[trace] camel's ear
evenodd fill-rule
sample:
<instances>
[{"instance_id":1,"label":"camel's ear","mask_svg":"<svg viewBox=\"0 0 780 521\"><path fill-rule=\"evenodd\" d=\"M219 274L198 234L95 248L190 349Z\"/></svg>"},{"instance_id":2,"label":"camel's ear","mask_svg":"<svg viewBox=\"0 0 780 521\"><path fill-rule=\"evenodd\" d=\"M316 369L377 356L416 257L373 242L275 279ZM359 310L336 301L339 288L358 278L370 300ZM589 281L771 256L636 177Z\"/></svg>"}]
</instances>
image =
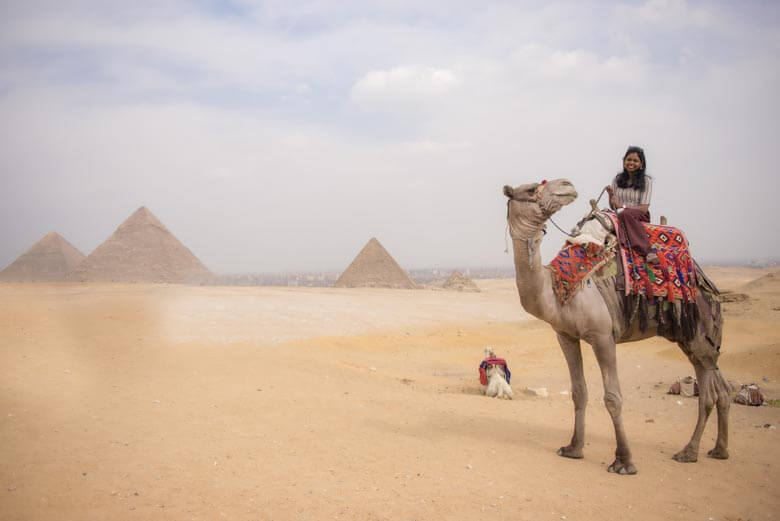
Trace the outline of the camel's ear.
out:
<instances>
[{"instance_id":1,"label":"camel's ear","mask_svg":"<svg viewBox=\"0 0 780 521\"><path fill-rule=\"evenodd\" d=\"M507 185L506 184L503 188L503 192L505 196L509 198L513 198L514 196L514 190L511 186Z\"/></svg>"}]
</instances>

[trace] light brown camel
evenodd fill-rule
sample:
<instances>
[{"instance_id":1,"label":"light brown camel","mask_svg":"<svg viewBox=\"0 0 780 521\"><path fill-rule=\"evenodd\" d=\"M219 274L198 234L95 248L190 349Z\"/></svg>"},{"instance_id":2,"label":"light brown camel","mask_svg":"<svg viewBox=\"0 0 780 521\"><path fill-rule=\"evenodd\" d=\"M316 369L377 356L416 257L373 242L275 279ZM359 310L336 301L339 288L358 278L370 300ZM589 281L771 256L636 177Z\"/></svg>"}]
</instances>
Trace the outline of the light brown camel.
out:
<instances>
[{"instance_id":1,"label":"light brown camel","mask_svg":"<svg viewBox=\"0 0 780 521\"><path fill-rule=\"evenodd\" d=\"M509 198L507 217L513 244L517 287L523 308L536 317L549 323L555 331L569 368L575 413L574 430L571 442L557 451L561 457L582 458L585 432L585 410L588 398L580 344L581 339L592 346L601 371L604 389L604 401L613 421L616 439L615 461L606 470L621 474L636 474L621 415L622 399L616 364L616 343L636 341L655 336L658 323L651 317L646 328L640 328L636 320L628 321L626 313L631 313L615 289L616 276L581 288L567 304L560 304L553 291L552 271L542 268L539 246L545 231L545 223L552 214L576 199L577 193L571 182L563 178L541 184L528 184L513 188L505 185L504 194ZM728 459L728 437L729 387L718 369L717 363L722 333L722 322L718 300L712 296L714 286L709 287L709 292L701 290L707 278L700 274L696 301L700 314L692 340L684 341L670 333L663 336L677 343L693 364L700 388L698 420L690 442L672 458L681 462L696 462L700 440L712 407L717 406L718 418L718 432L715 447L707 453L711 458Z\"/></svg>"}]
</instances>

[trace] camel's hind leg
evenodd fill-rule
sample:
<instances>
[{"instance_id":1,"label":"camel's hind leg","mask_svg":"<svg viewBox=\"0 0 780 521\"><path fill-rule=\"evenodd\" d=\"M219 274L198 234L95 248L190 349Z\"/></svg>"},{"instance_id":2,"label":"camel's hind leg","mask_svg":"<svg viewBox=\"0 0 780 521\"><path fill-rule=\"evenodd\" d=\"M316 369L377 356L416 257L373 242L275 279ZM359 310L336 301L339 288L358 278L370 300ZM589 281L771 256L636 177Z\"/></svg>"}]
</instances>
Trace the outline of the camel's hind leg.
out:
<instances>
[{"instance_id":1,"label":"camel's hind leg","mask_svg":"<svg viewBox=\"0 0 780 521\"><path fill-rule=\"evenodd\" d=\"M697 462L699 445L707 421L713 407L717 406L718 416L718 433L715 448L708 452L708 456L720 459L728 459L728 415L730 404L729 387L717 367L717 358L719 354L707 341L701 334L690 343L680 343L679 345L686 354L694 367L699 386L699 402L697 423L690 441L682 450L674 455L673 459L682 462Z\"/></svg>"},{"instance_id":2,"label":"camel's hind leg","mask_svg":"<svg viewBox=\"0 0 780 521\"><path fill-rule=\"evenodd\" d=\"M729 455L728 448L728 419L731 400L731 387L723 377L718 369L713 370L713 384L717 395L716 402L718 417L718 433L715 447L708 452L708 456L717 459L728 459Z\"/></svg>"}]
</instances>

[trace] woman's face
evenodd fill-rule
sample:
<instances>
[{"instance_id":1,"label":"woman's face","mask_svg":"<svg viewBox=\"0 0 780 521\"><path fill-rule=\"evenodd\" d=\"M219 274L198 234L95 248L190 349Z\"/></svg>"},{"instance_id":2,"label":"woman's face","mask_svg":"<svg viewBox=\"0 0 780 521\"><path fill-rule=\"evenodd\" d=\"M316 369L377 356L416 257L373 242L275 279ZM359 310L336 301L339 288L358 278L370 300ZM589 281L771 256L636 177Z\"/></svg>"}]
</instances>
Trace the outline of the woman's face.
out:
<instances>
[{"instance_id":1,"label":"woman's face","mask_svg":"<svg viewBox=\"0 0 780 521\"><path fill-rule=\"evenodd\" d=\"M638 154L636 152L632 152L627 155L624 159L624 167L627 172L632 173L636 172L642 168L642 164Z\"/></svg>"}]
</instances>

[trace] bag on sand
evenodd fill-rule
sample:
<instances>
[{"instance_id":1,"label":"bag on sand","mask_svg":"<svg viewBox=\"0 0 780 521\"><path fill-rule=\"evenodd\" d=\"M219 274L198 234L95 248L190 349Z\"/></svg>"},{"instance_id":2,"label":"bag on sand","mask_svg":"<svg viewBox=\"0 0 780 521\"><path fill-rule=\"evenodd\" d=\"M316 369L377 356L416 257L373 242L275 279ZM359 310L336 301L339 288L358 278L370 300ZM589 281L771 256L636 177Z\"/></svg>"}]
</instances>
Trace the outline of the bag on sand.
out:
<instances>
[{"instance_id":1,"label":"bag on sand","mask_svg":"<svg viewBox=\"0 0 780 521\"><path fill-rule=\"evenodd\" d=\"M764 398L758 385L754 383L742 385L734 398L734 402L739 404L755 406L759 406L763 404Z\"/></svg>"},{"instance_id":2,"label":"bag on sand","mask_svg":"<svg viewBox=\"0 0 780 521\"><path fill-rule=\"evenodd\" d=\"M688 376L678 380L669 388L668 394L681 395L689 397L698 396L699 394L698 383L695 378Z\"/></svg>"}]
</instances>

